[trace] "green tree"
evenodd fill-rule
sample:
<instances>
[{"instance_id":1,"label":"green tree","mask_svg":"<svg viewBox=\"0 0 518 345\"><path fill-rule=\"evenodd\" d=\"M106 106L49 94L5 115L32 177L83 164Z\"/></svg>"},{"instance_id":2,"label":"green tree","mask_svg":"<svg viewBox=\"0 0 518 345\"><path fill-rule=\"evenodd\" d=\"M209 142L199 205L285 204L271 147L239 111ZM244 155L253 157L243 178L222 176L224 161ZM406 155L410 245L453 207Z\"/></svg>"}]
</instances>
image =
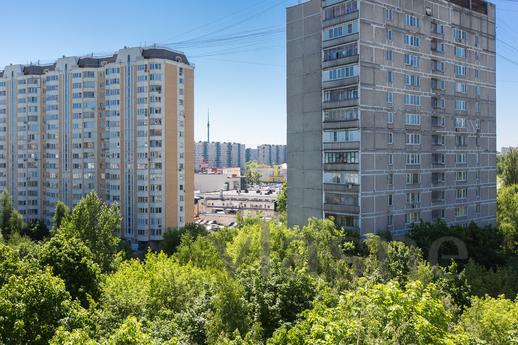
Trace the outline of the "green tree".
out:
<instances>
[{"instance_id":1,"label":"green tree","mask_svg":"<svg viewBox=\"0 0 518 345\"><path fill-rule=\"evenodd\" d=\"M26 226L26 224L24 221L22 216L17 210L13 209L13 210L10 217L8 221L7 227L9 230L9 236L10 236L15 233L17 233L21 234L23 230Z\"/></svg>"},{"instance_id":2,"label":"green tree","mask_svg":"<svg viewBox=\"0 0 518 345\"><path fill-rule=\"evenodd\" d=\"M180 244L182 236L188 234L195 239L199 236L204 236L209 233L203 225L196 224L192 224L186 224L185 227L170 229L163 234L163 239L160 243L160 250L161 250L168 254L172 254L176 252L177 248Z\"/></svg>"},{"instance_id":3,"label":"green tree","mask_svg":"<svg viewBox=\"0 0 518 345\"><path fill-rule=\"evenodd\" d=\"M286 213L287 211L287 203L288 199L287 192L287 183L284 183L278 196L276 203L277 207L277 211L281 213Z\"/></svg>"},{"instance_id":4,"label":"green tree","mask_svg":"<svg viewBox=\"0 0 518 345\"><path fill-rule=\"evenodd\" d=\"M8 246L0 242L0 287L8 281L9 277L18 273L20 265L19 257L16 251Z\"/></svg>"},{"instance_id":5,"label":"green tree","mask_svg":"<svg viewBox=\"0 0 518 345\"><path fill-rule=\"evenodd\" d=\"M65 283L67 289L73 298L78 298L83 306L87 306L89 297L97 299L100 293L99 286L101 278L101 270L97 263L95 263L93 254L90 250L80 239L73 237L67 237L63 234L58 234L44 244L40 253L40 263L45 266L50 266L54 274L60 277Z\"/></svg>"},{"instance_id":6,"label":"green tree","mask_svg":"<svg viewBox=\"0 0 518 345\"><path fill-rule=\"evenodd\" d=\"M244 290L244 296L247 301L249 313L249 317L252 322L260 325L263 333L263 339L269 338L277 328L284 324L293 322L297 319L298 314L312 306L312 302L317 293L316 289L317 285L314 279L305 271L293 270L282 266L279 262L275 261L269 268L266 274L259 265L252 265L244 267L238 274L238 279Z\"/></svg>"},{"instance_id":7,"label":"green tree","mask_svg":"<svg viewBox=\"0 0 518 345\"><path fill-rule=\"evenodd\" d=\"M492 267L504 264L505 260L501 254L504 241L503 233L498 228L490 226L481 227L472 222L467 227L461 226L449 226L443 221L435 223L422 223L414 224L409 232L408 236L415 241L418 247L422 249L426 258L428 257L429 250L433 242L443 237L449 236L458 238L463 241L467 248L469 258L487 267ZM456 255L458 252L458 248L447 242L441 246L440 255ZM450 265L450 260L448 259L439 263L446 265Z\"/></svg>"},{"instance_id":8,"label":"green tree","mask_svg":"<svg viewBox=\"0 0 518 345\"><path fill-rule=\"evenodd\" d=\"M48 271L41 271L34 270L30 272L26 271L12 276L0 289L0 343L17 345L34 344L48 344L61 320L67 316L70 308L70 297L62 280L54 276Z\"/></svg>"},{"instance_id":9,"label":"green tree","mask_svg":"<svg viewBox=\"0 0 518 345\"><path fill-rule=\"evenodd\" d=\"M504 236L504 249L507 253L511 253L518 256L518 185L510 185L499 189L497 196L497 219L498 225Z\"/></svg>"},{"instance_id":10,"label":"green tree","mask_svg":"<svg viewBox=\"0 0 518 345\"><path fill-rule=\"evenodd\" d=\"M261 174L257 169L258 169L258 165L256 161L251 161L246 163L245 170L245 176L247 183L248 186L258 185L260 183L262 175Z\"/></svg>"},{"instance_id":11,"label":"green tree","mask_svg":"<svg viewBox=\"0 0 518 345\"><path fill-rule=\"evenodd\" d=\"M417 281L408 285L405 291L392 283L387 284L361 285L355 290L344 293L338 300L332 298L330 304L318 303L314 308L303 313L303 319L291 328L280 328L268 343L272 345L279 344L293 345L312 344L414 344L446 344L453 336L449 334L448 325L452 318L442 304L440 293L433 285L425 287Z\"/></svg>"},{"instance_id":12,"label":"green tree","mask_svg":"<svg viewBox=\"0 0 518 345\"><path fill-rule=\"evenodd\" d=\"M94 192L91 192L76 205L70 215L62 224L58 231L69 237L76 237L83 241L93 254L94 260L105 272L111 270L117 253L120 240L117 235L120 229L121 219L120 211L118 205L114 204L110 206L106 205Z\"/></svg>"},{"instance_id":13,"label":"green tree","mask_svg":"<svg viewBox=\"0 0 518 345\"><path fill-rule=\"evenodd\" d=\"M55 211L53 217L53 221L52 230L54 233L59 229L63 222L65 220L69 213L69 209L68 208L63 202L59 201L58 200L55 207Z\"/></svg>"},{"instance_id":14,"label":"green tree","mask_svg":"<svg viewBox=\"0 0 518 345\"><path fill-rule=\"evenodd\" d=\"M472 261L471 261L464 267L464 273L470 288L470 294L481 297L488 295L495 298L501 295L505 295L507 298L512 299L518 295L518 269L510 265L493 268L486 268Z\"/></svg>"},{"instance_id":15,"label":"green tree","mask_svg":"<svg viewBox=\"0 0 518 345\"><path fill-rule=\"evenodd\" d=\"M153 345L154 343L149 335L143 332L141 323L134 317L128 317L113 334L109 338L107 342L104 343L107 345Z\"/></svg>"},{"instance_id":16,"label":"green tree","mask_svg":"<svg viewBox=\"0 0 518 345\"><path fill-rule=\"evenodd\" d=\"M483 342L483 344L500 345L511 345L518 344L518 300L512 301L502 297L496 298L487 297L481 298L475 297L472 302L472 306L464 312L460 322L470 339L476 339Z\"/></svg>"},{"instance_id":17,"label":"green tree","mask_svg":"<svg viewBox=\"0 0 518 345\"><path fill-rule=\"evenodd\" d=\"M35 220L25 225L21 232L22 236L27 236L33 240L34 241L40 241L44 239L49 236L50 232L47 226L43 221L39 220Z\"/></svg>"},{"instance_id":18,"label":"green tree","mask_svg":"<svg viewBox=\"0 0 518 345\"><path fill-rule=\"evenodd\" d=\"M504 155L498 157L497 166L498 174L504 186L508 186L518 184L518 149L514 148L511 148L510 152Z\"/></svg>"},{"instance_id":19,"label":"green tree","mask_svg":"<svg viewBox=\"0 0 518 345\"><path fill-rule=\"evenodd\" d=\"M13 212L12 200L8 192L4 190L0 195L0 228L2 232L4 239L8 239L10 234L9 221Z\"/></svg>"}]
</instances>

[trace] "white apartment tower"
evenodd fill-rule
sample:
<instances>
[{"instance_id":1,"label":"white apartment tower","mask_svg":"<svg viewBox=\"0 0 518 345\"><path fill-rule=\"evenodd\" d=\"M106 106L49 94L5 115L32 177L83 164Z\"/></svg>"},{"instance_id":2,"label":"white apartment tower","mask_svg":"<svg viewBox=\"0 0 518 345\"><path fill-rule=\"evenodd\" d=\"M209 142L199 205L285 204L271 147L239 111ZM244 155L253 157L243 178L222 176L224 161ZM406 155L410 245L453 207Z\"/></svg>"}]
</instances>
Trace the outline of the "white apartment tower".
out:
<instances>
[{"instance_id":1,"label":"white apartment tower","mask_svg":"<svg viewBox=\"0 0 518 345\"><path fill-rule=\"evenodd\" d=\"M194 164L193 107L194 68L183 54L172 50L154 47L150 48L125 48L108 57L64 57L49 65L9 65L0 74L0 188L8 190L15 206L27 221L39 219L51 222L56 202L60 200L71 207L90 191L95 191L109 203L120 203L123 220L120 237L128 239L134 248L161 239L166 228L183 225L192 221L193 179Z\"/></svg>"}]
</instances>

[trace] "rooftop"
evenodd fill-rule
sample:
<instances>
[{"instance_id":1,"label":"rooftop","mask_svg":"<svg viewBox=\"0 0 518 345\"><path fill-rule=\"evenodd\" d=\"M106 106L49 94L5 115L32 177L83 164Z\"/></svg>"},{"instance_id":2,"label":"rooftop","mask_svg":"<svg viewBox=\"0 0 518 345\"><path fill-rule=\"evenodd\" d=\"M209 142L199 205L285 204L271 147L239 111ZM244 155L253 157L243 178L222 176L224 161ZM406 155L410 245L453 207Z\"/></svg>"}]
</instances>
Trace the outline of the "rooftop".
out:
<instances>
[{"instance_id":1,"label":"rooftop","mask_svg":"<svg viewBox=\"0 0 518 345\"><path fill-rule=\"evenodd\" d=\"M190 64L185 54L184 53L167 48L153 46L153 47L142 48L142 57L145 59L162 59L189 64ZM116 62L118 53L114 53L113 55L100 57L90 56L78 57L77 64L80 68L98 68L103 66L104 64ZM23 75L42 75L46 73L46 71L54 71L57 63L39 65L41 64L38 63L23 66ZM4 71L0 71L0 77L3 77Z\"/></svg>"}]
</instances>

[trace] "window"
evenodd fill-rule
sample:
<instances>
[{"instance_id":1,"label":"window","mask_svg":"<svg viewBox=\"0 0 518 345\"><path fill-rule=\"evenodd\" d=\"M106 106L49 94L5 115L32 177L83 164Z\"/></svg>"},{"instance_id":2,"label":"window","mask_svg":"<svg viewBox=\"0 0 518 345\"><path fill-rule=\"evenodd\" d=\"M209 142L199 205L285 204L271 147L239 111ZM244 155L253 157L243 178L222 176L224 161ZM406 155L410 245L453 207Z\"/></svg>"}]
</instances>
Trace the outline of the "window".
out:
<instances>
[{"instance_id":1,"label":"window","mask_svg":"<svg viewBox=\"0 0 518 345\"><path fill-rule=\"evenodd\" d=\"M392 186L393 184L393 174L391 173L390 172L387 176L387 184L388 186Z\"/></svg>"},{"instance_id":2,"label":"window","mask_svg":"<svg viewBox=\"0 0 518 345\"><path fill-rule=\"evenodd\" d=\"M435 60L431 60L432 71L437 72L444 72L444 63L441 61Z\"/></svg>"},{"instance_id":3,"label":"window","mask_svg":"<svg viewBox=\"0 0 518 345\"><path fill-rule=\"evenodd\" d=\"M456 174L456 181L459 182L466 182L467 180L467 172L465 171L457 171Z\"/></svg>"},{"instance_id":4,"label":"window","mask_svg":"<svg viewBox=\"0 0 518 345\"><path fill-rule=\"evenodd\" d=\"M411 192L406 194L406 199L408 204L416 204L420 202L420 193L418 192Z\"/></svg>"},{"instance_id":5,"label":"window","mask_svg":"<svg viewBox=\"0 0 518 345\"><path fill-rule=\"evenodd\" d=\"M480 75L480 71L477 69L474 70L475 78L477 78L478 79Z\"/></svg>"},{"instance_id":6,"label":"window","mask_svg":"<svg viewBox=\"0 0 518 345\"><path fill-rule=\"evenodd\" d=\"M445 107L445 99L442 98L432 97L431 102L432 100L432 107L435 109L444 109Z\"/></svg>"},{"instance_id":7,"label":"window","mask_svg":"<svg viewBox=\"0 0 518 345\"><path fill-rule=\"evenodd\" d=\"M444 27L443 25L436 22L432 22L432 33L441 34L445 33L444 32Z\"/></svg>"},{"instance_id":8,"label":"window","mask_svg":"<svg viewBox=\"0 0 518 345\"><path fill-rule=\"evenodd\" d=\"M357 120L358 118L358 109L356 108L340 108L336 109L328 110L324 111L324 121L344 121Z\"/></svg>"},{"instance_id":9,"label":"window","mask_svg":"<svg viewBox=\"0 0 518 345\"><path fill-rule=\"evenodd\" d=\"M454 51L455 56L460 58L464 58L465 56L465 49L466 48L462 47L455 46Z\"/></svg>"},{"instance_id":10,"label":"window","mask_svg":"<svg viewBox=\"0 0 518 345\"><path fill-rule=\"evenodd\" d=\"M393 76L392 71L387 71L387 79L388 83L392 83L393 81Z\"/></svg>"},{"instance_id":11,"label":"window","mask_svg":"<svg viewBox=\"0 0 518 345\"><path fill-rule=\"evenodd\" d=\"M421 116L418 114L406 114L405 119L405 124L408 125L421 125Z\"/></svg>"},{"instance_id":12,"label":"window","mask_svg":"<svg viewBox=\"0 0 518 345\"><path fill-rule=\"evenodd\" d=\"M325 192L325 202L326 204L335 205L339 205L358 206L358 196L356 195L345 194L337 193Z\"/></svg>"},{"instance_id":13,"label":"window","mask_svg":"<svg viewBox=\"0 0 518 345\"><path fill-rule=\"evenodd\" d=\"M346 101L351 100L358 99L358 91L357 87L353 87L349 88L345 88L329 90L325 90L324 93L324 102L333 102Z\"/></svg>"},{"instance_id":14,"label":"window","mask_svg":"<svg viewBox=\"0 0 518 345\"><path fill-rule=\"evenodd\" d=\"M327 49L324 50L324 61L331 61L357 55L358 53L358 45L356 42L352 43L351 43L344 45Z\"/></svg>"},{"instance_id":15,"label":"window","mask_svg":"<svg viewBox=\"0 0 518 345\"><path fill-rule=\"evenodd\" d=\"M393 154L388 154L388 165L393 165Z\"/></svg>"},{"instance_id":16,"label":"window","mask_svg":"<svg viewBox=\"0 0 518 345\"><path fill-rule=\"evenodd\" d=\"M326 8L324 11L324 20L328 20L340 17L352 12L357 11L357 2L357 0L350 1L339 4L335 6Z\"/></svg>"},{"instance_id":17,"label":"window","mask_svg":"<svg viewBox=\"0 0 518 345\"><path fill-rule=\"evenodd\" d=\"M359 21L355 20L354 21L350 21L342 24L325 29L323 36L323 40L325 41L333 39L350 35L358 32L358 22Z\"/></svg>"},{"instance_id":18,"label":"window","mask_svg":"<svg viewBox=\"0 0 518 345\"><path fill-rule=\"evenodd\" d=\"M350 173L341 171L339 172L333 172L325 171L324 173L323 180L324 178L324 183L335 184L349 184L358 185L359 183L359 178L358 173Z\"/></svg>"},{"instance_id":19,"label":"window","mask_svg":"<svg viewBox=\"0 0 518 345\"><path fill-rule=\"evenodd\" d=\"M392 50L390 49L389 48L386 52L386 60L388 61L392 61Z\"/></svg>"},{"instance_id":20,"label":"window","mask_svg":"<svg viewBox=\"0 0 518 345\"><path fill-rule=\"evenodd\" d=\"M478 114L480 111L480 102L476 102L475 105L475 110Z\"/></svg>"},{"instance_id":21,"label":"window","mask_svg":"<svg viewBox=\"0 0 518 345\"><path fill-rule=\"evenodd\" d=\"M359 130L355 129L351 129L347 130L324 131L323 136L323 143L344 142L352 142L359 141L360 135Z\"/></svg>"},{"instance_id":22,"label":"window","mask_svg":"<svg viewBox=\"0 0 518 345\"><path fill-rule=\"evenodd\" d=\"M420 216L419 212L413 212L405 214L405 223L407 224L411 224L419 221L420 220Z\"/></svg>"},{"instance_id":23,"label":"window","mask_svg":"<svg viewBox=\"0 0 518 345\"><path fill-rule=\"evenodd\" d=\"M421 135L417 133L406 133L406 144L409 145L420 145L421 143Z\"/></svg>"},{"instance_id":24,"label":"window","mask_svg":"<svg viewBox=\"0 0 518 345\"><path fill-rule=\"evenodd\" d=\"M421 161L421 154L417 153L407 153L406 156L406 164L409 165L420 165Z\"/></svg>"},{"instance_id":25,"label":"window","mask_svg":"<svg viewBox=\"0 0 518 345\"><path fill-rule=\"evenodd\" d=\"M419 20L417 17L412 15L406 14L405 17L405 23L407 26L418 27L419 27Z\"/></svg>"},{"instance_id":26,"label":"window","mask_svg":"<svg viewBox=\"0 0 518 345\"><path fill-rule=\"evenodd\" d=\"M444 117L442 116L432 116L432 126L440 127L444 127Z\"/></svg>"},{"instance_id":27,"label":"window","mask_svg":"<svg viewBox=\"0 0 518 345\"><path fill-rule=\"evenodd\" d=\"M455 207L455 216L458 217L465 217L466 215L466 208L465 206Z\"/></svg>"},{"instance_id":28,"label":"window","mask_svg":"<svg viewBox=\"0 0 518 345\"><path fill-rule=\"evenodd\" d=\"M443 172L438 172L440 173L435 172L433 173L432 174L432 182L433 184L437 184L445 182L445 173Z\"/></svg>"},{"instance_id":29,"label":"window","mask_svg":"<svg viewBox=\"0 0 518 345\"><path fill-rule=\"evenodd\" d=\"M358 76L359 72L359 67L356 65L351 65L349 66L343 66L326 70L324 71L323 76L323 81L328 81L339 80L355 76Z\"/></svg>"},{"instance_id":30,"label":"window","mask_svg":"<svg viewBox=\"0 0 518 345\"><path fill-rule=\"evenodd\" d=\"M387 226L392 226L393 224L393 217L392 215L388 215L387 218Z\"/></svg>"},{"instance_id":31,"label":"window","mask_svg":"<svg viewBox=\"0 0 518 345\"><path fill-rule=\"evenodd\" d=\"M391 9L386 8L385 11L385 20L388 21L392 21L393 17L393 10Z\"/></svg>"},{"instance_id":32,"label":"window","mask_svg":"<svg viewBox=\"0 0 518 345\"><path fill-rule=\"evenodd\" d=\"M433 78L432 77L431 82L432 88L438 90L444 90L445 88L445 81L441 79Z\"/></svg>"},{"instance_id":33,"label":"window","mask_svg":"<svg viewBox=\"0 0 518 345\"><path fill-rule=\"evenodd\" d=\"M405 74L405 84L408 86L420 87L420 77L415 75L413 75Z\"/></svg>"},{"instance_id":34,"label":"window","mask_svg":"<svg viewBox=\"0 0 518 345\"><path fill-rule=\"evenodd\" d=\"M467 32L463 30L456 28L454 28L453 31L453 39L458 42L461 42L467 40Z\"/></svg>"},{"instance_id":35,"label":"window","mask_svg":"<svg viewBox=\"0 0 518 345\"><path fill-rule=\"evenodd\" d=\"M481 87L478 85L476 85L475 88L475 92L476 96L480 97L481 95Z\"/></svg>"},{"instance_id":36,"label":"window","mask_svg":"<svg viewBox=\"0 0 518 345\"><path fill-rule=\"evenodd\" d=\"M465 66L459 65L454 65L454 73L457 75L463 75L461 76L465 75L466 71L466 70Z\"/></svg>"},{"instance_id":37,"label":"window","mask_svg":"<svg viewBox=\"0 0 518 345\"><path fill-rule=\"evenodd\" d=\"M407 173L406 176L406 183L407 185L414 184L418 184L420 180L419 175L418 173Z\"/></svg>"},{"instance_id":38,"label":"window","mask_svg":"<svg viewBox=\"0 0 518 345\"><path fill-rule=\"evenodd\" d=\"M393 104L393 93L389 91L388 93L387 91L387 103L389 104Z\"/></svg>"},{"instance_id":39,"label":"window","mask_svg":"<svg viewBox=\"0 0 518 345\"><path fill-rule=\"evenodd\" d=\"M393 133L391 132L389 132L387 138L388 145L389 144L393 144Z\"/></svg>"},{"instance_id":40,"label":"window","mask_svg":"<svg viewBox=\"0 0 518 345\"><path fill-rule=\"evenodd\" d=\"M466 159L466 153L457 153L456 156L456 163L459 164L465 164L467 160Z\"/></svg>"},{"instance_id":41,"label":"window","mask_svg":"<svg viewBox=\"0 0 518 345\"><path fill-rule=\"evenodd\" d=\"M406 45L414 46L415 47L419 47L420 43L420 38L414 35L410 35L406 34L404 37L404 41Z\"/></svg>"},{"instance_id":42,"label":"window","mask_svg":"<svg viewBox=\"0 0 518 345\"><path fill-rule=\"evenodd\" d=\"M387 33L387 41L392 41L393 35L391 30L388 30Z\"/></svg>"},{"instance_id":43,"label":"window","mask_svg":"<svg viewBox=\"0 0 518 345\"><path fill-rule=\"evenodd\" d=\"M356 228L358 225L358 219L357 217L341 215L337 214L332 214L326 213L326 218L333 218L335 223L338 227L351 228L351 227Z\"/></svg>"},{"instance_id":44,"label":"window","mask_svg":"<svg viewBox=\"0 0 518 345\"><path fill-rule=\"evenodd\" d=\"M388 196L388 206L392 206L393 204L393 196L394 195L390 194Z\"/></svg>"},{"instance_id":45,"label":"window","mask_svg":"<svg viewBox=\"0 0 518 345\"><path fill-rule=\"evenodd\" d=\"M440 52L441 53L445 51L445 47L443 42L439 40L436 39L432 39L431 44L431 49L436 52Z\"/></svg>"},{"instance_id":46,"label":"window","mask_svg":"<svg viewBox=\"0 0 518 345\"><path fill-rule=\"evenodd\" d=\"M462 135L458 135L457 137L456 135L456 146L461 146L459 147L466 146L466 137Z\"/></svg>"},{"instance_id":47,"label":"window","mask_svg":"<svg viewBox=\"0 0 518 345\"><path fill-rule=\"evenodd\" d=\"M405 97L405 105L412 105L419 106L420 104L420 96L418 95L410 95L406 94Z\"/></svg>"},{"instance_id":48,"label":"window","mask_svg":"<svg viewBox=\"0 0 518 345\"><path fill-rule=\"evenodd\" d=\"M456 85L456 92L462 93L466 93L466 85L465 83L457 82Z\"/></svg>"},{"instance_id":49,"label":"window","mask_svg":"<svg viewBox=\"0 0 518 345\"><path fill-rule=\"evenodd\" d=\"M324 163L327 164L358 164L359 162L359 155L358 151L341 151L339 152L325 152L324 157Z\"/></svg>"},{"instance_id":50,"label":"window","mask_svg":"<svg viewBox=\"0 0 518 345\"><path fill-rule=\"evenodd\" d=\"M387 124L392 124L393 122L393 113L391 112L387 112Z\"/></svg>"},{"instance_id":51,"label":"window","mask_svg":"<svg viewBox=\"0 0 518 345\"><path fill-rule=\"evenodd\" d=\"M465 128L465 125L466 119L461 117L457 117L456 119L455 117L455 128Z\"/></svg>"},{"instance_id":52,"label":"window","mask_svg":"<svg viewBox=\"0 0 518 345\"><path fill-rule=\"evenodd\" d=\"M464 100L455 100L455 110L466 110L466 101Z\"/></svg>"},{"instance_id":53,"label":"window","mask_svg":"<svg viewBox=\"0 0 518 345\"><path fill-rule=\"evenodd\" d=\"M406 54L404 55L405 59L405 63L406 65L418 68L420 64L420 60L419 56L414 55L410 54Z\"/></svg>"}]
</instances>

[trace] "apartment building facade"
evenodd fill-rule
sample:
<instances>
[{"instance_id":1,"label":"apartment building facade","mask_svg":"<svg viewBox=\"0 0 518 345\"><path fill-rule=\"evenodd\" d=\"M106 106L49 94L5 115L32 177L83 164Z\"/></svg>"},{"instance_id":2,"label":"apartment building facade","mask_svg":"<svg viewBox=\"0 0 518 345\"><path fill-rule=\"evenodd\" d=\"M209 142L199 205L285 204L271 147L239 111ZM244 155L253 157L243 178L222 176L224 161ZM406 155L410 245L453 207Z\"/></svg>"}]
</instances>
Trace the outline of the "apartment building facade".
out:
<instances>
[{"instance_id":1,"label":"apartment building facade","mask_svg":"<svg viewBox=\"0 0 518 345\"><path fill-rule=\"evenodd\" d=\"M169 49L154 48L125 48L108 57L64 57L49 65L9 65L0 74L0 188L10 192L15 206L27 221L41 219L50 224L56 202L60 200L72 208L87 192L94 191L108 203L118 202L123 218L120 236L130 242L134 248L160 239L168 227L181 226L193 220L194 160L193 99L194 69L184 54Z\"/></svg>"},{"instance_id":2,"label":"apartment building facade","mask_svg":"<svg viewBox=\"0 0 518 345\"><path fill-rule=\"evenodd\" d=\"M481 0L311 0L287 9L288 185L288 213L290 225L305 224L309 217L332 217L338 225L365 233L388 229L397 234L406 232L413 222L443 220L450 224L465 224L471 221L481 224L496 224L496 84L495 5Z\"/></svg>"},{"instance_id":3,"label":"apartment building facade","mask_svg":"<svg viewBox=\"0 0 518 345\"><path fill-rule=\"evenodd\" d=\"M225 142L216 142L200 141L195 143L195 170L198 172L204 169L238 167L245 168L246 148L245 144Z\"/></svg>"},{"instance_id":4,"label":"apartment building facade","mask_svg":"<svg viewBox=\"0 0 518 345\"><path fill-rule=\"evenodd\" d=\"M286 163L287 158L286 155L286 145L277 145L265 144L257 146L258 156L257 161L259 164L274 165L278 165Z\"/></svg>"}]
</instances>

